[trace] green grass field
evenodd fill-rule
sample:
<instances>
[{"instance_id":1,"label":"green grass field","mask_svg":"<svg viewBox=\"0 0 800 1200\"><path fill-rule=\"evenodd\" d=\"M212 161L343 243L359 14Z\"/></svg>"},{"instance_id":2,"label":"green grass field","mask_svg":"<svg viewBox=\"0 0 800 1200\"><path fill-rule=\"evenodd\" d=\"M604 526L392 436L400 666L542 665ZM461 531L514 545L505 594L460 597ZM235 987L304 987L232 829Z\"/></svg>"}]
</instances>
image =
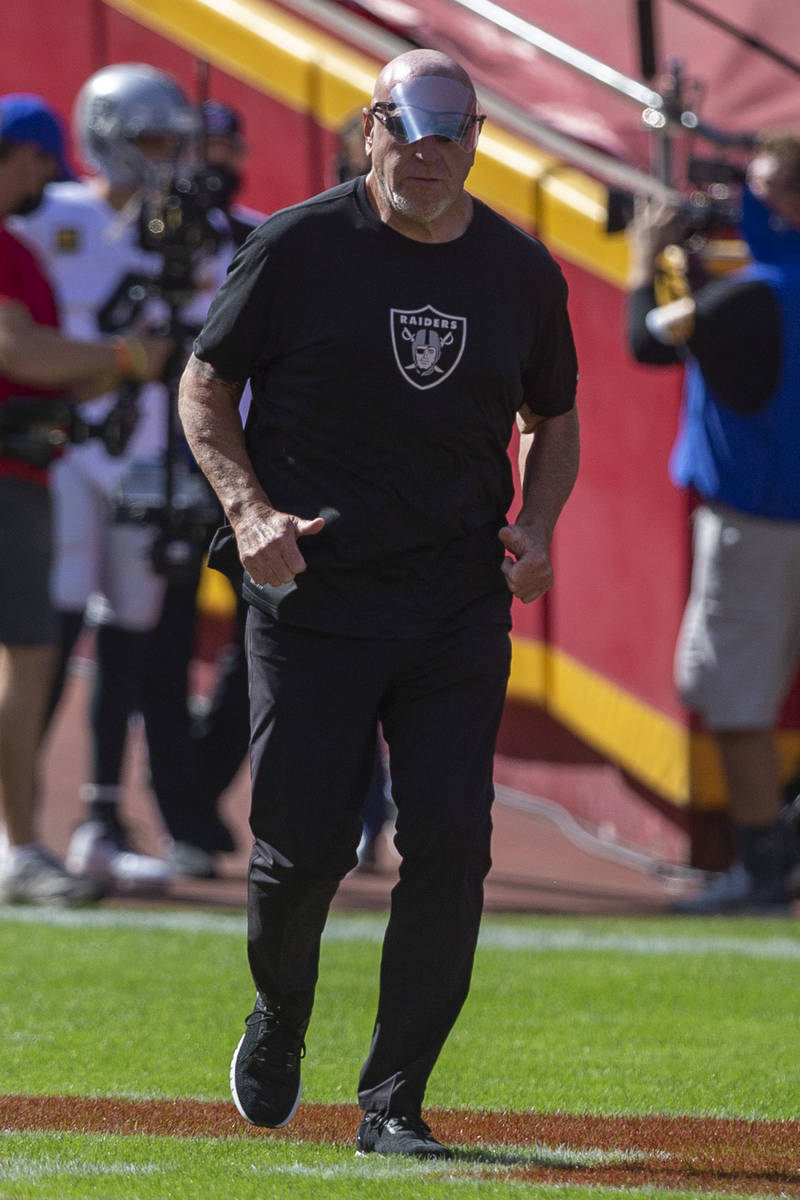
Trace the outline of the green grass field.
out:
<instances>
[{"instance_id":1,"label":"green grass field","mask_svg":"<svg viewBox=\"0 0 800 1200\"><path fill-rule=\"evenodd\" d=\"M484 924L471 995L431 1080L426 1103L432 1107L598 1114L690 1114L778 1121L800 1116L799 1015L800 927L792 921L487 917ZM198 911L142 912L112 909L62 914L0 908L0 1028L1 1093L142 1099L228 1100L228 1066L253 997L245 959L243 918ZM509 1177L507 1152L485 1147L478 1158L464 1148L455 1171L438 1165L355 1158L353 1147L238 1137L188 1139L51 1132L0 1132L0 1196L5 1200L71 1200L76 1197L140 1200L396 1197L536 1197L676 1196L675 1192L546 1187ZM304 1068L304 1102L351 1105L373 1018L383 917L332 915L324 942L319 989ZM518 1147L515 1164L570 1163L576 1153L557 1146Z\"/></svg>"}]
</instances>

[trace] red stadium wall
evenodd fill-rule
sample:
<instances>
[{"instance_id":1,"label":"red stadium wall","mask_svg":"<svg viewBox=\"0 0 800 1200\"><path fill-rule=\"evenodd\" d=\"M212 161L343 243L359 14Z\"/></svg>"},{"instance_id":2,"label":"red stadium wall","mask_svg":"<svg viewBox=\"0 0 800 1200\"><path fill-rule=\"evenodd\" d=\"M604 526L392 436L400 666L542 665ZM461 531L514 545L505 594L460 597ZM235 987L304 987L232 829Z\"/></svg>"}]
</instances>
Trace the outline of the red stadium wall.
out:
<instances>
[{"instance_id":1,"label":"red stadium wall","mask_svg":"<svg viewBox=\"0 0 800 1200\"><path fill-rule=\"evenodd\" d=\"M550 637L566 652L665 713L683 721L683 712L671 684L671 656L686 587L687 507L668 480L667 460L677 421L679 384L678 372L644 372L629 360L623 349L624 303L622 292L588 273L562 262L570 287L570 302L582 379L579 393L582 446L580 481L559 522L554 554L557 583L550 605ZM515 629L526 633L528 617L524 606L516 606Z\"/></svg>"},{"instance_id":2,"label":"red stadium wall","mask_svg":"<svg viewBox=\"0 0 800 1200\"><path fill-rule=\"evenodd\" d=\"M583 448L580 480L558 527L554 545L556 584L550 596L529 608L514 604L515 671L500 743L501 779L529 790L545 787L580 815L614 825L619 836L678 855L686 830L694 835L694 861L709 859L697 830L714 823L721 804L716 766L703 738L690 734L691 724L672 686L672 652L687 588L689 553L689 501L668 482L668 460L678 417L680 380L678 371L652 371L633 364L624 346L624 295L621 289L556 247L568 280L582 380L579 390ZM68 115L81 82L93 71L112 61L146 61L172 72L194 98L209 94L233 103L244 113L251 154L243 202L264 213L301 199L332 182L336 140L333 129L312 118L313 104L293 106L216 66L207 69L192 52L98 0L72 0L68 17L58 0L34 0L18 9L0 44L3 90L41 91ZM786 771L800 761L800 688L795 689L784 711ZM599 767L582 790L535 770L558 760ZM537 232L552 245L545 208Z\"/></svg>"}]
</instances>

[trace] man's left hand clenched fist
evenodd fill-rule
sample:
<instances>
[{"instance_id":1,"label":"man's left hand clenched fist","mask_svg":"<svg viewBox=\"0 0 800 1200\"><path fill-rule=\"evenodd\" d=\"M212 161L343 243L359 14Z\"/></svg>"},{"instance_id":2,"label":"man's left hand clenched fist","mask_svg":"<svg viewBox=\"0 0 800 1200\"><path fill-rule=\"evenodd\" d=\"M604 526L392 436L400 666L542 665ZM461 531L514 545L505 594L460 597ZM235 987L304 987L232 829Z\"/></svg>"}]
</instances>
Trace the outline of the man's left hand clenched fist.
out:
<instances>
[{"instance_id":1,"label":"man's left hand clenched fist","mask_svg":"<svg viewBox=\"0 0 800 1200\"><path fill-rule=\"evenodd\" d=\"M553 575L548 544L538 532L528 526L510 525L501 529L498 536L508 552L502 567L509 590L524 603L532 602L549 590L553 582Z\"/></svg>"}]
</instances>

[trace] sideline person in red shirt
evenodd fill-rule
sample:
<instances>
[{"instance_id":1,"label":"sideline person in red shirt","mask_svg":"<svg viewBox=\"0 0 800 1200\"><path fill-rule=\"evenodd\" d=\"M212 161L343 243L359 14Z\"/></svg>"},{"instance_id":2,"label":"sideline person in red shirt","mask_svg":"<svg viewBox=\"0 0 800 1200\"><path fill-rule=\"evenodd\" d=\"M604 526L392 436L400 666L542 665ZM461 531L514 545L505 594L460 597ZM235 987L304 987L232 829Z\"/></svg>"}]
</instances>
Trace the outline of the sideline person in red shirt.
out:
<instances>
[{"instance_id":1,"label":"sideline person in red shirt","mask_svg":"<svg viewBox=\"0 0 800 1200\"><path fill-rule=\"evenodd\" d=\"M36 805L36 761L55 658L55 625L49 597L50 541L50 500L47 488L47 458L57 452L52 443L65 433L52 416L53 401L68 391L74 399L87 399L126 378L149 379L159 375L171 344L164 339L110 339L98 345L67 339L59 331L55 297L34 256L3 226L6 216L31 212L41 200L47 182L68 177L60 118L42 97L19 93L0 96L0 572L4 581L0 594L0 816L5 834L0 855L0 901L57 904L81 903L98 899L100 890L94 882L75 878L39 844Z\"/></svg>"}]
</instances>

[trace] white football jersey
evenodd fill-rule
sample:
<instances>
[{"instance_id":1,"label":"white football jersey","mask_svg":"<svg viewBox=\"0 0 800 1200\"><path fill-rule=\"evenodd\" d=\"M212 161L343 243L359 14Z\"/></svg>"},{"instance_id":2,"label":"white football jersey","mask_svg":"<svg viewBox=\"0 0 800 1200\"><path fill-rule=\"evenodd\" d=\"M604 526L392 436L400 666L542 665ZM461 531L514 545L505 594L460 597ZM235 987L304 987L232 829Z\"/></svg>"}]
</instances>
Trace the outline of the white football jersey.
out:
<instances>
[{"instance_id":1,"label":"white football jersey","mask_svg":"<svg viewBox=\"0 0 800 1200\"><path fill-rule=\"evenodd\" d=\"M42 204L32 215L9 222L37 255L53 285L59 306L62 328L67 335L84 340L95 340L113 333L141 333L166 326L170 306L147 282L159 280L163 264L162 254L140 248L137 204L132 211L116 212L89 182L67 182L48 185ZM69 449L69 457L77 456L96 482L113 487L132 461L157 457L164 449L167 433L167 389L159 383L143 385L138 396L139 420L124 455L117 459L111 458L97 439ZM194 264L192 299L178 311L182 324L200 327L214 294L223 279L233 251L232 243L224 238L218 252ZM114 393L82 405L80 414L91 423L101 421L114 404ZM131 324L131 297L145 296ZM184 347L187 359L192 347Z\"/></svg>"}]
</instances>

